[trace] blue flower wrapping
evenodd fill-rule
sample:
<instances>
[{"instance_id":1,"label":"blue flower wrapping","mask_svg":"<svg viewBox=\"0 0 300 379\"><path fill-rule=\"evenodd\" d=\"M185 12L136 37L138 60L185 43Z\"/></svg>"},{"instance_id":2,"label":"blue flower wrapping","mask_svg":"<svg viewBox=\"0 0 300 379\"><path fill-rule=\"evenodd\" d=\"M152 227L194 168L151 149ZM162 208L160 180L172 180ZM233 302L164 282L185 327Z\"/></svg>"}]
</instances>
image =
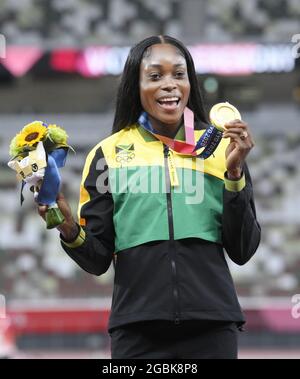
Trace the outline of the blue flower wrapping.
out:
<instances>
[{"instance_id":1,"label":"blue flower wrapping","mask_svg":"<svg viewBox=\"0 0 300 379\"><path fill-rule=\"evenodd\" d=\"M59 172L59 168L64 167L68 151L68 149L64 148L60 148L55 150L48 154L48 159L47 166L45 170L45 174L43 180L37 199L37 202L40 204L51 206L55 204L61 185L61 177Z\"/></svg>"}]
</instances>

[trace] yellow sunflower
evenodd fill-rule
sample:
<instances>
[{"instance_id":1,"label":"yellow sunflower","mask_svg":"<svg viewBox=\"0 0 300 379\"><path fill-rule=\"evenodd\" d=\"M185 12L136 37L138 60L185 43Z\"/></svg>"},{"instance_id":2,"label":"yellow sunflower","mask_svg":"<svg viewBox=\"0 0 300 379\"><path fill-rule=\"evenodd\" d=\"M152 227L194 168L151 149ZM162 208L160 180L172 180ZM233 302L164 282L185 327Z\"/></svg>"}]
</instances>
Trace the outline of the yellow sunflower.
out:
<instances>
[{"instance_id":1,"label":"yellow sunflower","mask_svg":"<svg viewBox=\"0 0 300 379\"><path fill-rule=\"evenodd\" d=\"M47 128L45 127L41 121L35 121L33 122L28 124L24 126L24 127L17 137L17 145L21 147L28 146L33 146L37 143L41 141L45 138L47 132Z\"/></svg>"}]
</instances>

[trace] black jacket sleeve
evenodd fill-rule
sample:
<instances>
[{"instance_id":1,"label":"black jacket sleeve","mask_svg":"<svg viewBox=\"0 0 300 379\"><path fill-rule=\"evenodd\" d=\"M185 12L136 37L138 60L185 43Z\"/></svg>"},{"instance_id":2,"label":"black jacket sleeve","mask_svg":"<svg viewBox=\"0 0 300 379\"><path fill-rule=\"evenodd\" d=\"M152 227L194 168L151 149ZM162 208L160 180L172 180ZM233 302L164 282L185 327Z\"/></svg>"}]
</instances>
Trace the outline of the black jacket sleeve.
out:
<instances>
[{"instance_id":1,"label":"black jacket sleeve","mask_svg":"<svg viewBox=\"0 0 300 379\"><path fill-rule=\"evenodd\" d=\"M108 170L101 147L97 147L90 152L87 158L85 165L81 184L78 214L80 227L83 229L81 236L83 236L78 244L78 237L76 243L67 243L62 240L61 245L66 252L81 268L90 273L96 275L100 275L106 272L110 265L113 257L115 235L113 221L113 201L111 192L108 187Z\"/></svg>"},{"instance_id":2,"label":"black jacket sleeve","mask_svg":"<svg viewBox=\"0 0 300 379\"><path fill-rule=\"evenodd\" d=\"M246 183L245 187L240 191L235 192L224 189L223 200L223 216L222 221L223 245L228 255L232 261L239 265L243 265L249 261L256 251L260 241L261 233L261 229L256 217L256 213L253 194L252 183L249 171L246 163L244 167L244 172Z\"/></svg>"}]
</instances>

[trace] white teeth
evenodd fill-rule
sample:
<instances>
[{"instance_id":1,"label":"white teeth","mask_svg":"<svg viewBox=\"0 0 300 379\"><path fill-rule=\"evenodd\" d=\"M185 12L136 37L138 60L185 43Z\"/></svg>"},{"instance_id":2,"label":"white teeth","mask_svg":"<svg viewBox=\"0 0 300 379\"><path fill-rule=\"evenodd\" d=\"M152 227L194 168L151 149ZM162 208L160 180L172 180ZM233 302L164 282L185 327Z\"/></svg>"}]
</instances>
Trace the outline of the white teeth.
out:
<instances>
[{"instance_id":1,"label":"white teeth","mask_svg":"<svg viewBox=\"0 0 300 379\"><path fill-rule=\"evenodd\" d=\"M177 101L175 102L179 101L179 98L177 97L172 97L168 98L164 98L157 100L160 102L172 102Z\"/></svg>"}]
</instances>

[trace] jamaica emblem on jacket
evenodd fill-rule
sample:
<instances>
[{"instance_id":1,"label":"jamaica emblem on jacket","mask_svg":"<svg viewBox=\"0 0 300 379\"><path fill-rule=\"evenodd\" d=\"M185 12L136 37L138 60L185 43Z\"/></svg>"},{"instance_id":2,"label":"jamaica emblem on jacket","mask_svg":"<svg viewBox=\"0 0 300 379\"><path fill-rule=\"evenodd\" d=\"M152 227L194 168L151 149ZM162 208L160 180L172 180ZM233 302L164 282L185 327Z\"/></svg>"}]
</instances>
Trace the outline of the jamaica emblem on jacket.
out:
<instances>
[{"instance_id":1,"label":"jamaica emblem on jacket","mask_svg":"<svg viewBox=\"0 0 300 379\"><path fill-rule=\"evenodd\" d=\"M116 155L116 161L119 163L127 163L131 161L135 157L134 148L134 144L130 144L128 145L118 145L115 147Z\"/></svg>"}]
</instances>

